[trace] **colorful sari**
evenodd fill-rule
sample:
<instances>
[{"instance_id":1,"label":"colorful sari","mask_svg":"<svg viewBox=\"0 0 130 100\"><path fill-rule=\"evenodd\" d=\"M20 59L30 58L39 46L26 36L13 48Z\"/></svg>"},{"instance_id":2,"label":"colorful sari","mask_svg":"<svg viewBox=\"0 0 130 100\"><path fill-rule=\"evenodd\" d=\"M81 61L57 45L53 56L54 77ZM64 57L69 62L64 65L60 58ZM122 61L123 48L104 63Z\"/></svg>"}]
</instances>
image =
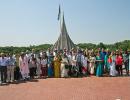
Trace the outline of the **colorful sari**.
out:
<instances>
[{"instance_id":1,"label":"colorful sari","mask_svg":"<svg viewBox=\"0 0 130 100\"><path fill-rule=\"evenodd\" d=\"M55 78L59 78L60 76L60 68L61 64L60 59L61 61L60 57L54 57L54 76Z\"/></svg>"},{"instance_id":2,"label":"colorful sari","mask_svg":"<svg viewBox=\"0 0 130 100\"><path fill-rule=\"evenodd\" d=\"M97 55L96 60L97 63L96 64L97 69L96 70L96 76L100 76L99 77L103 75L103 74L102 61L99 55L98 57Z\"/></svg>"}]
</instances>

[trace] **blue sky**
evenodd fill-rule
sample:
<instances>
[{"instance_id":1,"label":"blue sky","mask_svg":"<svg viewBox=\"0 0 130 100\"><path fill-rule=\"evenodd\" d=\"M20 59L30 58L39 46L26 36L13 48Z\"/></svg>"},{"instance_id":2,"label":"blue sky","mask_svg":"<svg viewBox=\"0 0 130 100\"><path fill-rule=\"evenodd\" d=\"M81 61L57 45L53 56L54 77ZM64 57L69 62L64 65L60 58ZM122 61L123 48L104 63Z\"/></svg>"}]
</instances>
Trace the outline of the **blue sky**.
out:
<instances>
[{"instance_id":1,"label":"blue sky","mask_svg":"<svg viewBox=\"0 0 130 100\"><path fill-rule=\"evenodd\" d=\"M37 45L47 43L55 43L60 33L59 27L59 23L57 19L59 3L61 4L61 7L62 11L64 10L66 24L68 32L71 38L74 42L75 43L94 43L99 44L97 43L101 42L109 44L128 39L130 40L130 0L0 0L0 46L20 46Z\"/></svg>"}]
</instances>

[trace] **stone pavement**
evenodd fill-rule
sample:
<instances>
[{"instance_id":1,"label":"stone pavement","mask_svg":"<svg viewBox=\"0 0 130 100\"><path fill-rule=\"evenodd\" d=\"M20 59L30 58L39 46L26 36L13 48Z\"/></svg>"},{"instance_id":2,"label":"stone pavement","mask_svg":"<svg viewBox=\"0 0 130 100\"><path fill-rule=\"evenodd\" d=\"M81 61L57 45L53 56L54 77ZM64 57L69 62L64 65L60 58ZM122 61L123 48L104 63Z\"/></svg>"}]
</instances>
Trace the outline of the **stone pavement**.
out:
<instances>
[{"instance_id":1,"label":"stone pavement","mask_svg":"<svg viewBox=\"0 0 130 100\"><path fill-rule=\"evenodd\" d=\"M42 79L34 80L29 82L5 85L4 86L0 86L0 100L130 100L130 77L99 77L91 76L93 77L75 78L66 78L68 79L60 78L54 78Z\"/></svg>"}]
</instances>

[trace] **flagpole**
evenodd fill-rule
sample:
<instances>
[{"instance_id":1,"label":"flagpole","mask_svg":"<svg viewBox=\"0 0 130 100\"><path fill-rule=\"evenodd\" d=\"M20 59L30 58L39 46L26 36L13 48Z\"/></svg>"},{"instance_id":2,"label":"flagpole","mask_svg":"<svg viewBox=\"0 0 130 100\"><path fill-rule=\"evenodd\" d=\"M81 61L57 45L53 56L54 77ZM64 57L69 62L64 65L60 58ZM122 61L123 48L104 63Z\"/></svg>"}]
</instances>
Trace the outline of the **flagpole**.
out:
<instances>
[{"instance_id":1,"label":"flagpole","mask_svg":"<svg viewBox=\"0 0 130 100\"><path fill-rule=\"evenodd\" d=\"M61 30L62 26L62 21L61 23L62 16L62 12L61 10L60 22L60 30L61 38L62 36L62 28ZM62 38L61 39L61 48L63 48L62 42Z\"/></svg>"},{"instance_id":2,"label":"flagpole","mask_svg":"<svg viewBox=\"0 0 130 100\"><path fill-rule=\"evenodd\" d=\"M60 17L60 35L61 33L61 26L62 28L61 24L63 23L61 21L62 17L61 19L62 15L61 5L62 7L61 3L62 5L62 0L60 0L60 14L61 12Z\"/></svg>"}]
</instances>

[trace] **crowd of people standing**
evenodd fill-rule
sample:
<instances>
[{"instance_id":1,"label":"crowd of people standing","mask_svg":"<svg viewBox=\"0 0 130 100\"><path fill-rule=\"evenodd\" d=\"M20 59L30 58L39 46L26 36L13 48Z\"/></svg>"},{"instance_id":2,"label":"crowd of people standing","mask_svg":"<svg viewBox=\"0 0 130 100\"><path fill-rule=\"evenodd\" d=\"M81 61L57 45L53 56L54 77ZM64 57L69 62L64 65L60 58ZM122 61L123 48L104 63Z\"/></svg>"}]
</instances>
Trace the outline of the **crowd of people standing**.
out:
<instances>
[{"instance_id":1,"label":"crowd of people standing","mask_svg":"<svg viewBox=\"0 0 130 100\"><path fill-rule=\"evenodd\" d=\"M101 77L105 75L108 76L123 76L123 71L125 68L125 75L129 76L130 56L129 52L127 50L125 51L119 50L113 51L101 49L95 50L91 49L91 50L86 49L86 50L77 49L73 49L69 51L64 48L63 50L57 50L55 49L52 53L50 49L46 51L42 51L38 53L35 53L34 50L21 53L18 60L18 65L17 63L16 56L11 54L5 55L7 54L1 53L0 58L0 82L1 84L6 83L8 83L20 80L24 80L24 81L37 78L63 78L71 77L96 76Z\"/></svg>"}]
</instances>

